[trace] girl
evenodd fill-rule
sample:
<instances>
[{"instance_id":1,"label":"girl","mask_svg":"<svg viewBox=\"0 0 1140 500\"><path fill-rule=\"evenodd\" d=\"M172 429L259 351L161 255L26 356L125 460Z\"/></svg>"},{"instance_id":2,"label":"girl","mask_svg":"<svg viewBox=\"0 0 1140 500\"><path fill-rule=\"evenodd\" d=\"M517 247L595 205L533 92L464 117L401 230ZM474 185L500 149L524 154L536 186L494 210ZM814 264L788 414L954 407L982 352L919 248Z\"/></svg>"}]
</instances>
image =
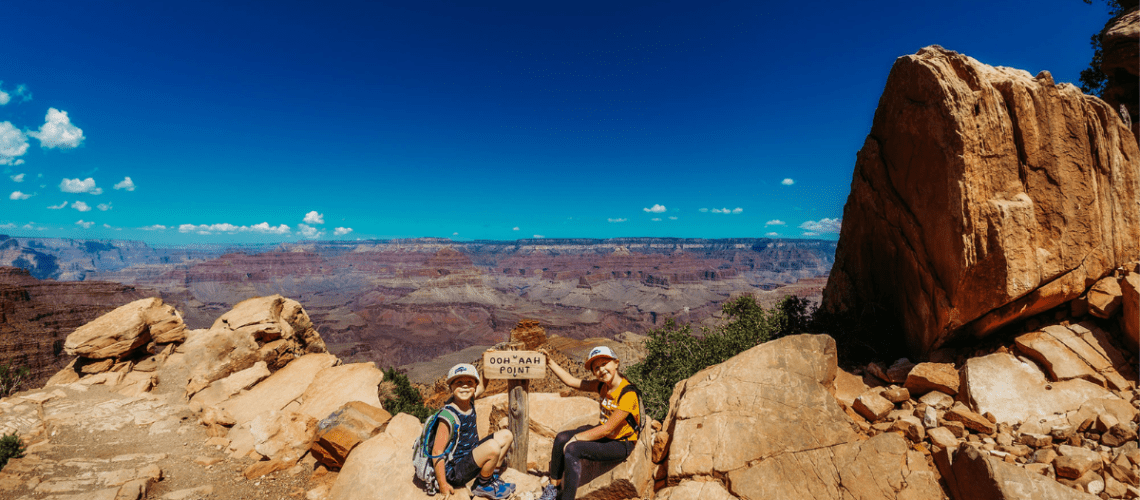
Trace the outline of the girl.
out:
<instances>
[{"instance_id":1,"label":"girl","mask_svg":"<svg viewBox=\"0 0 1140 500\"><path fill-rule=\"evenodd\" d=\"M457 364L448 371L447 384L453 395L442 411L451 411L458 420L458 429L451 429L445 419L439 419L433 444L432 455L443 454L451 437L450 432L458 432L458 437L450 460L438 459L434 465L440 491L447 499L458 490L463 490L468 482L475 479L472 491L475 496L500 500L508 498L515 491L515 484L502 482L493 472L502 462L513 441L513 434L508 430L500 430L480 440L478 434L473 400L481 395L485 389L482 379L474 366L469 364Z\"/></svg>"},{"instance_id":2,"label":"girl","mask_svg":"<svg viewBox=\"0 0 1140 500\"><path fill-rule=\"evenodd\" d=\"M574 500L581 473L581 460L606 461L624 460L632 451L638 438L636 423L640 422L639 405L636 393L632 390L622 390L631 384L618 372L619 361L608 347L599 346L592 349L586 359L585 366L596 379L584 381L573 376L554 361L545 350L540 349L547 357L549 367L564 384L575 389L586 391L596 391L602 396L601 407L601 424L596 426L585 425L574 430L560 432L554 440L550 466L551 485L546 486L539 500ZM632 415L633 426L627 417Z\"/></svg>"}]
</instances>

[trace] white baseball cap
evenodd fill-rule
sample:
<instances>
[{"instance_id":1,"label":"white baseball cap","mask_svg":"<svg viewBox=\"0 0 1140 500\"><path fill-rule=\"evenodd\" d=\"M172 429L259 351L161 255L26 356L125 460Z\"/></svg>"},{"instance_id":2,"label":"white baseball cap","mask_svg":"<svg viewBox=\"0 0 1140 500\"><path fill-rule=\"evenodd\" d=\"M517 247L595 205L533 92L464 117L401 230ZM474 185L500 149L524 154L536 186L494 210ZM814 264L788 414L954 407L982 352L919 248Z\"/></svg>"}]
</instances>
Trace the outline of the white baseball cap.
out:
<instances>
[{"instance_id":1,"label":"white baseball cap","mask_svg":"<svg viewBox=\"0 0 1140 500\"><path fill-rule=\"evenodd\" d=\"M475 366L466 363L462 363L454 366L449 370L446 384L450 385L454 379L465 376L472 377L476 379L478 383L481 383L481 378Z\"/></svg>"},{"instance_id":2,"label":"white baseball cap","mask_svg":"<svg viewBox=\"0 0 1140 500\"><path fill-rule=\"evenodd\" d=\"M598 346L591 349L585 363L587 369L592 371L591 366L592 361L599 358L618 359L610 348L606 346Z\"/></svg>"}]
</instances>

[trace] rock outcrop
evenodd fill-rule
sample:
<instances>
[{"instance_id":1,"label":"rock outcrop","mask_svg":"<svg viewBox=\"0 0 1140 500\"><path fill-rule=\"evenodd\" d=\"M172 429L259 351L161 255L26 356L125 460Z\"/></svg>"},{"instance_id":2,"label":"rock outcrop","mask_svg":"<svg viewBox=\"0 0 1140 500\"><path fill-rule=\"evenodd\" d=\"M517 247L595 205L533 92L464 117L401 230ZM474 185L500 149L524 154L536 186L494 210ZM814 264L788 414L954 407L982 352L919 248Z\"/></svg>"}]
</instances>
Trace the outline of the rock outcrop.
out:
<instances>
[{"instance_id":1,"label":"rock outcrop","mask_svg":"<svg viewBox=\"0 0 1140 500\"><path fill-rule=\"evenodd\" d=\"M954 337L969 336L983 337L1016 320L1035 315L1081 296L1090 284L1140 255L1140 149L1114 108L1068 84L1055 84L1047 71L1034 76L1017 69L989 66L963 55L934 46L895 60L870 131L857 160L834 265L823 298L822 309L839 314L880 315L904 329L908 351L922 359ZM871 343L889 346L894 331L885 328Z\"/></svg>"},{"instance_id":2,"label":"rock outcrop","mask_svg":"<svg viewBox=\"0 0 1140 500\"><path fill-rule=\"evenodd\" d=\"M1101 34L1101 44L1102 48L1101 69L1108 79L1101 95L1116 110L1123 106L1130 118L1133 135L1140 141L1140 82L1140 10L1135 1L1119 2L1125 7L1124 11L1107 22ZM1131 7L1126 6L1131 3Z\"/></svg>"}]
</instances>

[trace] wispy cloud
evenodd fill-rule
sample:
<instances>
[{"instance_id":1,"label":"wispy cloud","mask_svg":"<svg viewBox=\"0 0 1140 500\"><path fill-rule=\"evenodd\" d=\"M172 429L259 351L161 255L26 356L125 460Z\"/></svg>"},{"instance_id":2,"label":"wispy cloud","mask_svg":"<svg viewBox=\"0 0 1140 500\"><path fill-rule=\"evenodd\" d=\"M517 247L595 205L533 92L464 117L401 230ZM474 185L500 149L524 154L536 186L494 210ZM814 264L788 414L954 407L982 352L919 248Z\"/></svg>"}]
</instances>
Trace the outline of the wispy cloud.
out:
<instances>
[{"instance_id":1,"label":"wispy cloud","mask_svg":"<svg viewBox=\"0 0 1140 500\"><path fill-rule=\"evenodd\" d=\"M0 124L0 165L18 165L23 163L24 161L18 158L26 153L28 146L26 135L9 122L5 121Z\"/></svg>"},{"instance_id":2,"label":"wispy cloud","mask_svg":"<svg viewBox=\"0 0 1140 500\"><path fill-rule=\"evenodd\" d=\"M511 229L514 231L518 231L521 229L517 226L516 226Z\"/></svg>"},{"instance_id":3,"label":"wispy cloud","mask_svg":"<svg viewBox=\"0 0 1140 500\"><path fill-rule=\"evenodd\" d=\"M27 90L26 84L19 84L16 88L16 95L20 97L22 102L26 102L32 100L33 97L31 92Z\"/></svg>"},{"instance_id":4,"label":"wispy cloud","mask_svg":"<svg viewBox=\"0 0 1140 500\"><path fill-rule=\"evenodd\" d=\"M625 218L607 218L608 222L613 223L618 223L625 222L628 220Z\"/></svg>"},{"instance_id":5,"label":"wispy cloud","mask_svg":"<svg viewBox=\"0 0 1140 500\"><path fill-rule=\"evenodd\" d=\"M773 219L768 221L764 224L767 226L774 225L779 225L781 226L786 225L786 222L778 219Z\"/></svg>"},{"instance_id":6,"label":"wispy cloud","mask_svg":"<svg viewBox=\"0 0 1140 500\"><path fill-rule=\"evenodd\" d=\"M23 193L20 191L15 191L10 194L9 199L12 200L24 200L29 198L33 195Z\"/></svg>"},{"instance_id":7,"label":"wispy cloud","mask_svg":"<svg viewBox=\"0 0 1140 500\"><path fill-rule=\"evenodd\" d=\"M651 221L658 222L659 222L663 219L659 218L655 218L657 217L653 218L652 217Z\"/></svg>"},{"instance_id":8,"label":"wispy cloud","mask_svg":"<svg viewBox=\"0 0 1140 500\"><path fill-rule=\"evenodd\" d=\"M662 213L667 210L665 206L659 204L655 204L651 207L645 208L642 209L648 213Z\"/></svg>"},{"instance_id":9,"label":"wispy cloud","mask_svg":"<svg viewBox=\"0 0 1140 500\"><path fill-rule=\"evenodd\" d=\"M112 204L108 203L104 203L106 204L98 204L96 208L101 211L107 211L112 209Z\"/></svg>"},{"instance_id":10,"label":"wispy cloud","mask_svg":"<svg viewBox=\"0 0 1140 500\"><path fill-rule=\"evenodd\" d=\"M62 192L73 193L87 193L95 195L102 194L103 190L97 187L94 179L89 177L89 178L81 180L77 178L75 179L70 179L64 178L60 183L59 188Z\"/></svg>"},{"instance_id":11,"label":"wispy cloud","mask_svg":"<svg viewBox=\"0 0 1140 500\"><path fill-rule=\"evenodd\" d=\"M85 138L82 130L71 123L67 112L50 107L45 118L45 122L40 128L38 132L28 132L29 136L39 139L43 148L50 148L71 149L79 146Z\"/></svg>"},{"instance_id":12,"label":"wispy cloud","mask_svg":"<svg viewBox=\"0 0 1140 500\"><path fill-rule=\"evenodd\" d=\"M10 94L0 89L0 105L6 105L9 103L11 98Z\"/></svg>"},{"instance_id":13,"label":"wispy cloud","mask_svg":"<svg viewBox=\"0 0 1140 500\"><path fill-rule=\"evenodd\" d=\"M775 232L766 233L766 236L771 237L778 237L779 235L779 233Z\"/></svg>"},{"instance_id":14,"label":"wispy cloud","mask_svg":"<svg viewBox=\"0 0 1140 500\"><path fill-rule=\"evenodd\" d=\"M818 236L819 234L815 232L807 231L809 232L804 232L803 231L802 236Z\"/></svg>"},{"instance_id":15,"label":"wispy cloud","mask_svg":"<svg viewBox=\"0 0 1140 500\"><path fill-rule=\"evenodd\" d=\"M95 224L95 222L85 221L81 219L74 224L81 226L86 229L91 227L91 226Z\"/></svg>"},{"instance_id":16,"label":"wispy cloud","mask_svg":"<svg viewBox=\"0 0 1140 500\"><path fill-rule=\"evenodd\" d=\"M10 178L13 182L20 183L24 181L25 176L24 172L19 174L11 175Z\"/></svg>"},{"instance_id":17,"label":"wispy cloud","mask_svg":"<svg viewBox=\"0 0 1140 500\"><path fill-rule=\"evenodd\" d=\"M120 231L123 229L121 228L112 226L108 224L104 223L103 226L104 228L113 230Z\"/></svg>"},{"instance_id":18,"label":"wispy cloud","mask_svg":"<svg viewBox=\"0 0 1140 500\"><path fill-rule=\"evenodd\" d=\"M535 234L534 233L533 238L537 239L541 239L545 238L543 235Z\"/></svg>"},{"instance_id":19,"label":"wispy cloud","mask_svg":"<svg viewBox=\"0 0 1140 500\"><path fill-rule=\"evenodd\" d=\"M196 233L205 235L219 233L243 233L247 232L263 234L273 234L280 235L289 234L290 230L289 226L282 224L278 226L271 226L266 222L250 226L238 226L227 223L205 225L183 224L178 227L179 231L183 233Z\"/></svg>"},{"instance_id":20,"label":"wispy cloud","mask_svg":"<svg viewBox=\"0 0 1140 500\"><path fill-rule=\"evenodd\" d=\"M799 225L799 228L809 232L816 233L811 235L812 236L818 235L820 233L836 233L840 232L842 219L825 218L818 221L806 221Z\"/></svg>"},{"instance_id":21,"label":"wispy cloud","mask_svg":"<svg viewBox=\"0 0 1140 500\"><path fill-rule=\"evenodd\" d=\"M136 187L132 180L129 176L125 176L123 180L113 186L114 190L118 190L135 191Z\"/></svg>"},{"instance_id":22,"label":"wispy cloud","mask_svg":"<svg viewBox=\"0 0 1140 500\"><path fill-rule=\"evenodd\" d=\"M91 207L86 204L85 202L81 201L77 201L71 204L71 208L75 209L81 212L86 212L91 210Z\"/></svg>"},{"instance_id":23,"label":"wispy cloud","mask_svg":"<svg viewBox=\"0 0 1140 500\"><path fill-rule=\"evenodd\" d=\"M781 184L786 186L790 186L795 184L794 180L790 178L786 178L781 181Z\"/></svg>"},{"instance_id":24,"label":"wispy cloud","mask_svg":"<svg viewBox=\"0 0 1140 500\"><path fill-rule=\"evenodd\" d=\"M699 212L706 213L710 210L707 208L701 208L700 207Z\"/></svg>"},{"instance_id":25,"label":"wispy cloud","mask_svg":"<svg viewBox=\"0 0 1140 500\"><path fill-rule=\"evenodd\" d=\"M46 208L50 209L55 210L61 209L67 207L68 203L66 200L65 201L61 203L58 205L51 205Z\"/></svg>"},{"instance_id":26,"label":"wispy cloud","mask_svg":"<svg viewBox=\"0 0 1140 500\"><path fill-rule=\"evenodd\" d=\"M167 226L162 225L158 224L154 224L156 225L147 226L139 228L139 229L147 231L159 231L166 230Z\"/></svg>"},{"instance_id":27,"label":"wispy cloud","mask_svg":"<svg viewBox=\"0 0 1140 500\"><path fill-rule=\"evenodd\" d=\"M311 225L324 224L324 216L316 211L310 211L303 217L303 223Z\"/></svg>"},{"instance_id":28,"label":"wispy cloud","mask_svg":"<svg viewBox=\"0 0 1140 500\"><path fill-rule=\"evenodd\" d=\"M743 209L739 207L733 209L723 208L718 209L716 208L711 209L711 213L728 214L739 214L743 212Z\"/></svg>"},{"instance_id":29,"label":"wispy cloud","mask_svg":"<svg viewBox=\"0 0 1140 500\"><path fill-rule=\"evenodd\" d=\"M671 220L678 220L678 217L674 216L669 216L668 219Z\"/></svg>"},{"instance_id":30,"label":"wispy cloud","mask_svg":"<svg viewBox=\"0 0 1140 500\"><path fill-rule=\"evenodd\" d=\"M337 227L334 231L334 235L337 236L341 236L346 235L352 232L353 230L352 228L342 227Z\"/></svg>"}]
</instances>

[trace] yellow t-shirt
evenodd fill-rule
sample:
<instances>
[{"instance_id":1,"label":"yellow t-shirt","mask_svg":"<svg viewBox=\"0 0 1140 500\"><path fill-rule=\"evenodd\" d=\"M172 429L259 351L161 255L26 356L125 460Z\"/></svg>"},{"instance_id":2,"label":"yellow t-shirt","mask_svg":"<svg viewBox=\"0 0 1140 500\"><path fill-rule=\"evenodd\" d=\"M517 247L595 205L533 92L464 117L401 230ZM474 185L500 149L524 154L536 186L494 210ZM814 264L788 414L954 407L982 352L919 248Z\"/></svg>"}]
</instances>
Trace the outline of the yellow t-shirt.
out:
<instances>
[{"instance_id":1,"label":"yellow t-shirt","mask_svg":"<svg viewBox=\"0 0 1140 500\"><path fill-rule=\"evenodd\" d=\"M622 410L631 414L640 423L639 404L635 391L629 390L621 397L619 402L614 399L619 397L623 388L630 385L629 381L623 378L622 382L607 394L602 395L601 408L601 422L606 422L615 410ZM610 439L636 441L639 436L635 429L631 427L624 418L621 424L606 437Z\"/></svg>"}]
</instances>

